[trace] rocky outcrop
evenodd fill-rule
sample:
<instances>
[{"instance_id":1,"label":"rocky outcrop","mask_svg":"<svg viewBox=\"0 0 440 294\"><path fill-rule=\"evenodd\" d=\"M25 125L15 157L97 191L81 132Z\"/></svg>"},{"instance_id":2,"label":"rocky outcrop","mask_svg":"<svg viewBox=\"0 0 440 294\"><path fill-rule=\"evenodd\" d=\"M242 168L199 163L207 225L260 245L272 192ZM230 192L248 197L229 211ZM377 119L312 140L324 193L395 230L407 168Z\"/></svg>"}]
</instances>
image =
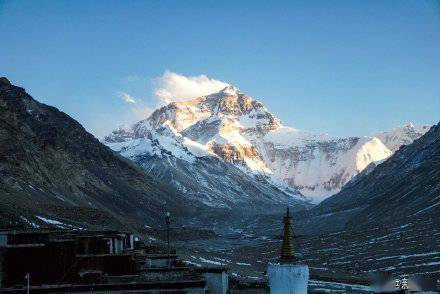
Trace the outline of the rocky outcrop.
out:
<instances>
[{"instance_id":1,"label":"rocky outcrop","mask_svg":"<svg viewBox=\"0 0 440 294\"><path fill-rule=\"evenodd\" d=\"M260 156L257 150L254 146L235 146L231 144L219 145L214 142L211 146L209 150L219 157L224 161L228 163L241 164L245 165L245 158L256 158L257 160L261 160Z\"/></svg>"}]
</instances>

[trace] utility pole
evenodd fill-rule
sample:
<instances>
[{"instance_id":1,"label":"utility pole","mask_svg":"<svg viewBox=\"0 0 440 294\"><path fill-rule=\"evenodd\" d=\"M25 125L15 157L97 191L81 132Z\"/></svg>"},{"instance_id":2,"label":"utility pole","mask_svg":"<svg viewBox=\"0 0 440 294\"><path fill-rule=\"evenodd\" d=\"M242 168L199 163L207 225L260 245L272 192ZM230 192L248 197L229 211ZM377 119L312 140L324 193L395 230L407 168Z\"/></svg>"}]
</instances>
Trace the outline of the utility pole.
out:
<instances>
[{"instance_id":1,"label":"utility pole","mask_svg":"<svg viewBox=\"0 0 440 294\"><path fill-rule=\"evenodd\" d=\"M30 274L28 273L26 273L25 277L26 289L26 293L29 294L30 292Z\"/></svg>"},{"instance_id":2,"label":"utility pole","mask_svg":"<svg viewBox=\"0 0 440 294\"><path fill-rule=\"evenodd\" d=\"M170 212L166 212L166 216L167 234L167 245L168 263L168 267L170 267L171 266L170 257L171 250L170 245Z\"/></svg>"}]
</instances>

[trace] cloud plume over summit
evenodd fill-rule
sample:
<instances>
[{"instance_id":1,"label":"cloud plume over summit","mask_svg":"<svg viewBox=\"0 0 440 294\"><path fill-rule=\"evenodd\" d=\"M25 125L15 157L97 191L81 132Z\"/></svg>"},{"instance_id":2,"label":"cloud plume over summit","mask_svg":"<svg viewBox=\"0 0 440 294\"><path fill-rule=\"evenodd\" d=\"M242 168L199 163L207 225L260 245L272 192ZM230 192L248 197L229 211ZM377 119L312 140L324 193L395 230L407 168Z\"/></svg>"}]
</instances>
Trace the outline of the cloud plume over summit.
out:
<instances>
[{"instance_id":1,"label":"cloud plume over summit","mask_svg":"<svg viewBox=\"0 0 440 294\"><path fill-rule=\"evenodd\" d=\"M159 100L161 104L166 104L175 101L179 101L186 100L217 92L230 84L211 78L205 75L193 76L186 76L176 73L167 70L163 75L156 80L157 86L154 92L155 95Z\"/></svg>"}]
</instances>

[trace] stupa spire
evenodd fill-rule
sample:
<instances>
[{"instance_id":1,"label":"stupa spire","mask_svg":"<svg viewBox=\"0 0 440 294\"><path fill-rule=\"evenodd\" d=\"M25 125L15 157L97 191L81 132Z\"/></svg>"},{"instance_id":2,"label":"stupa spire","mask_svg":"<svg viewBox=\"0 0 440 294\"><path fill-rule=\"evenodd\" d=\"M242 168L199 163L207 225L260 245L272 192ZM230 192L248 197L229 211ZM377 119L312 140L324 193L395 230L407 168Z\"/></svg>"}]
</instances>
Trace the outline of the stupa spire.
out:
<instances>
[{"instance_id":1,"label":"stupa spire","mask_svg":"<svg viewBox=\"0 0 440 294\"><path fill-rule=\"evenodd\" d=\"M290 263L294 261L294 251L292 239L292 217L291 217L289 212L289 208L287 208L286 213L283 220L284 224L284 232L281 253L280 263Z\"/></svg>"},{"instance_id":2,"label":"stupa spire","mask_svg":"<svg viewBox=\"0 0 440 294\"><path fill-rule=\"evenodd\" d=\"M281 252L281 257L277 263L269 263L267 272L268 272L270 291L271 294L307 294L309 275L309 269L307 265L299 264L295 262L292 238L292 219L289 212L288 207L283 220L284 222L284 234Z\"/></svg>"}]
</instances>

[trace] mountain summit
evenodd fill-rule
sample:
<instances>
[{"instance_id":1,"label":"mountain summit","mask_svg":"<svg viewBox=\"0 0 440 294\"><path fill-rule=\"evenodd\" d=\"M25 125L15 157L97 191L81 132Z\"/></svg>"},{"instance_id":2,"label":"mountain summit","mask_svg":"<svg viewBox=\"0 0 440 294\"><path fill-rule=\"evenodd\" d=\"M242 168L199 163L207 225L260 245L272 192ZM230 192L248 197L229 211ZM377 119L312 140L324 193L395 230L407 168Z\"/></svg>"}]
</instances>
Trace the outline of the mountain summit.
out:
<instances>
[{"instance_id":1,"label":"mountain summit","mask_svg":"<svg viewBox=\"0 0 440 294\"><path fill-rule=\"evenodd\" d=\"M317 135L286 126L261 103L232 86L228 86L219 92L185 101L174 102L158 109L148 118L137 123L129 129L118 129L103 139L108 146L135 161L141 159L148 170L150 165L146 163L146 158L178 158L192 164L201 158L216 158L239 169L252 177L264 178L273 185L281 190L298 191L307 198L317 202L339 191L345 183L372 163L382 161L391 155L392 151L377 138L369 137L334 138L327 135ZM182 182L175 186L186 186Z\"/></svg>"}]
</instances>

